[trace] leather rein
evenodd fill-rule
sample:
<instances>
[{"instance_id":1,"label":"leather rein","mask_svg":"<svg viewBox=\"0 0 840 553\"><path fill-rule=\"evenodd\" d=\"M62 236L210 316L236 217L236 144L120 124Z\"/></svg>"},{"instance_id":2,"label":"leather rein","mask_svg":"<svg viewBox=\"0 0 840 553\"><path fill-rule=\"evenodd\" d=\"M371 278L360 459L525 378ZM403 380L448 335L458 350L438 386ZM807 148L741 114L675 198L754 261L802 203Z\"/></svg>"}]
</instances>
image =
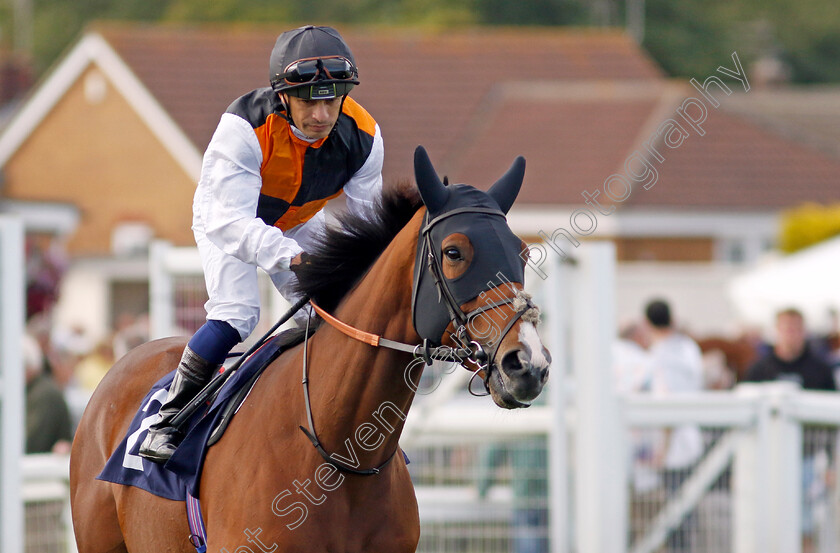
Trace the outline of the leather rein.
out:
<instances>
[{"instance_id":1,"label":"leather rein","mask_svg":"<svg viewBox=\"0 0 840 553\"><path fill-rule=\"evenodd\" d=\"M498 340L488 353L482 344L472 338L468 328L470 320L482 313L513 303L518 298L506 297L464 313L445 281L440 261L434 254L429 231L439 221L450 216L465 213L487 213L504 217L504 212L488 208L459 208L443 214L430 221L427 211L426 223L421 232L428 269L434 279L440 298L444 299L452 323L457 327L453 337L461 347L442 346L431 346L429 339L424 339L422 344L408 344L392 340L361 330L341 321L324 310L312 300L308 301L316 313L328 324L349 337L375 347L382 347L411 354L417 359L423 359L426 365L431 365L433 360L455 361L464 366L465 361L471 361L478 366L470 380L470 393L476 395L471 389L472 380L484 369L484 385L489 394L489 375L501 342L516 322L529 310L535 307L528 297L524 297L524 306L516 311L500 334ZM325 450L317 436L314 425L308 383L308 358L309 318L305 328L303 358L303 386L308 429L299 426L324 460L342 472L362 476L378 475L394 458L399 446L379 466L369 469L358 469L336 459ZM418 283L416 278L413 286L416 291Z\"/></svg>"}]
</instances>

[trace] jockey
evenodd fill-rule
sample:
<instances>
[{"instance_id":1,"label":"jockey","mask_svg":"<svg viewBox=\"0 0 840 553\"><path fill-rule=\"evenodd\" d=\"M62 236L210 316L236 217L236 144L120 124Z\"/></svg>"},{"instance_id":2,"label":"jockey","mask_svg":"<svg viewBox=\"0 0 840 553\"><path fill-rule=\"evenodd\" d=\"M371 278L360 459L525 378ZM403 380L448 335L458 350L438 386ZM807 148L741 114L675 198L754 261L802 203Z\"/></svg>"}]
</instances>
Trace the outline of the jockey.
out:
<instances>
[{"instance_id":1,"label":"jockey","mask_svg":"<svg viewBox=\"0 0 840 553\"><path fill-rule=\"evenodd\" d=\"M325 226L324 207L328 200L345 192L347 209L364 216L382 193L383 143L378 123L347 94L360 80L352 52L337 31L331 27L307 26L281 33L270 55L270 87L256 89L235 100L223 115L205 153L193 205L193 230L202 261L209 299L205 305L208 320L188 342L157 421L152 425L140 449L140 455L158 463L168 461L183 437L170 423L173 417L207 384L233 347L251 334L259 319L258 267L266 272L282 295L294 303L295 276L290 269L301 262L301 254ZM309 315L303 311L295 317L299 323Z\"/></svg>"}]
</instances>

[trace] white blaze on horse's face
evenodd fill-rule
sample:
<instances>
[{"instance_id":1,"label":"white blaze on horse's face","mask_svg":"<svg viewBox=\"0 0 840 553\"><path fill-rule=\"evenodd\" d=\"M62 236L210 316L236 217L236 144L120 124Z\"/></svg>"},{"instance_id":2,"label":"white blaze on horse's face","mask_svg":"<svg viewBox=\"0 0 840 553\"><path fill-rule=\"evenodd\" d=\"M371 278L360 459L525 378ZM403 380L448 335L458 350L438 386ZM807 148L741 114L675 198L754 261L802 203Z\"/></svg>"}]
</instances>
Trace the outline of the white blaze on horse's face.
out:
<instances>
[{"instance_id":1,"label":"white blaze on horse's face","mask_svg":"<svg viewBox=\"0 0 840 553\"><path fill-rule=\"evenodd\" d=\"M521 343L529 348L531 353L528 362L534 366L544 369L548 368L550 364L550 355L547 350L543 346L534 324L529 322L525 322L520 325L519 334L519 339Z\"/></svg>"},{"instance_id":2,"label":"white blaze on horse's face","mask_svg":"<svg viewBox=\"0 0 840 553\"><path fill-rule=\"evenodd\" d=\"M535 307L530 307L522 316L500 339L499 347L489 366L489 373L485 377L490 394L496 404L508 409L526 407L540 394L547 379L551 360L550 354L542 343L536 328L539 318L539 310ZM527 304L529 297L523 290L505 286L492 291L490 295L494 295L502 290L515 293L514 303L486 312L488 319L499 328L504 329L510 319Z\"/></svg>"},{"instance_id":3,"label":"white blaze on horse's face","mask_svg":"<svg viewBox=\"0 0 840 553\"><path fill-rule=\"evenodd\" d=\"M470 337L491 357L481 369L474 362L466 365L472 370L477 370L497 406L510 409L526 407L540 394L547 380L551 358L550 354L543 344L538 333L539 309L531 302L530 295L523 291L520 284L508 283L500 286L491 286L476 299L462 306L465 311L473 313L467 326Z\"/></svg>"}]
</instances>

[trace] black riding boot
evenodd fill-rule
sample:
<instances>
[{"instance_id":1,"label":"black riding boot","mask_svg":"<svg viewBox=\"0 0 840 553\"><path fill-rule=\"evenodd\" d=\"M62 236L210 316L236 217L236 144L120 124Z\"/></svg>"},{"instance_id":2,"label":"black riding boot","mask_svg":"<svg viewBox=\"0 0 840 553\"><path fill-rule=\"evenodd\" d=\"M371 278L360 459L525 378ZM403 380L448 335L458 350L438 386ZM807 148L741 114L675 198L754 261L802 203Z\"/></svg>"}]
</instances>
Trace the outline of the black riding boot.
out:
<instances>
[{"instance_id":1,"label":"black riding boot","mask_svg":"<svg viewBox=\"0 0 840 553\"><path fill-rule=\"evenodd\" d=\"M220 366L213 364L200 357L188 347L186 347L165 401L160 410L161 419L150 427L148 433L139 450L140 456L158 463L165 463L172 455L183 438L183 434L170 425L172 419L206 385Z\"/></svg>"}]
</instances>

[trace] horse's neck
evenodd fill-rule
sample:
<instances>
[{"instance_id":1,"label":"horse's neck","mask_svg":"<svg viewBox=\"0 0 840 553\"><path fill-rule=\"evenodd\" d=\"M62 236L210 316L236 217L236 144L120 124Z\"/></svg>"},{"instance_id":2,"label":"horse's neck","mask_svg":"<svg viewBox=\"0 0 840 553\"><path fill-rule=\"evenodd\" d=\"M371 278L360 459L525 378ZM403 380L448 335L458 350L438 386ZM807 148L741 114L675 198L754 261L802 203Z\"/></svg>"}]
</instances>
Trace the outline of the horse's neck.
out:
<instances>
[{"instance_id":1,"label":"horse's neck","mask_svg":"<svg viewBox=\"0 0 840 553\"><path fill-rule=\"evenodd\" d=\"M368 439L362 438L357 450L366 460L376 462L394 451L414 394L403 375L412 356L382 347L374 347L351 338L324 324L310 342L310 382L313 410L318 434L326 446L338 447L345 452L345 439L360 441L360 435L370 435ZM417 228L419 224L415 219L397 236L361 282L342 303L334 314L338 319L360 330L398 341L414 344L418 341L411 319L411 293ZM361 450L372 444L377 444L369 454Z\"/></svg>"}]
</instances>

